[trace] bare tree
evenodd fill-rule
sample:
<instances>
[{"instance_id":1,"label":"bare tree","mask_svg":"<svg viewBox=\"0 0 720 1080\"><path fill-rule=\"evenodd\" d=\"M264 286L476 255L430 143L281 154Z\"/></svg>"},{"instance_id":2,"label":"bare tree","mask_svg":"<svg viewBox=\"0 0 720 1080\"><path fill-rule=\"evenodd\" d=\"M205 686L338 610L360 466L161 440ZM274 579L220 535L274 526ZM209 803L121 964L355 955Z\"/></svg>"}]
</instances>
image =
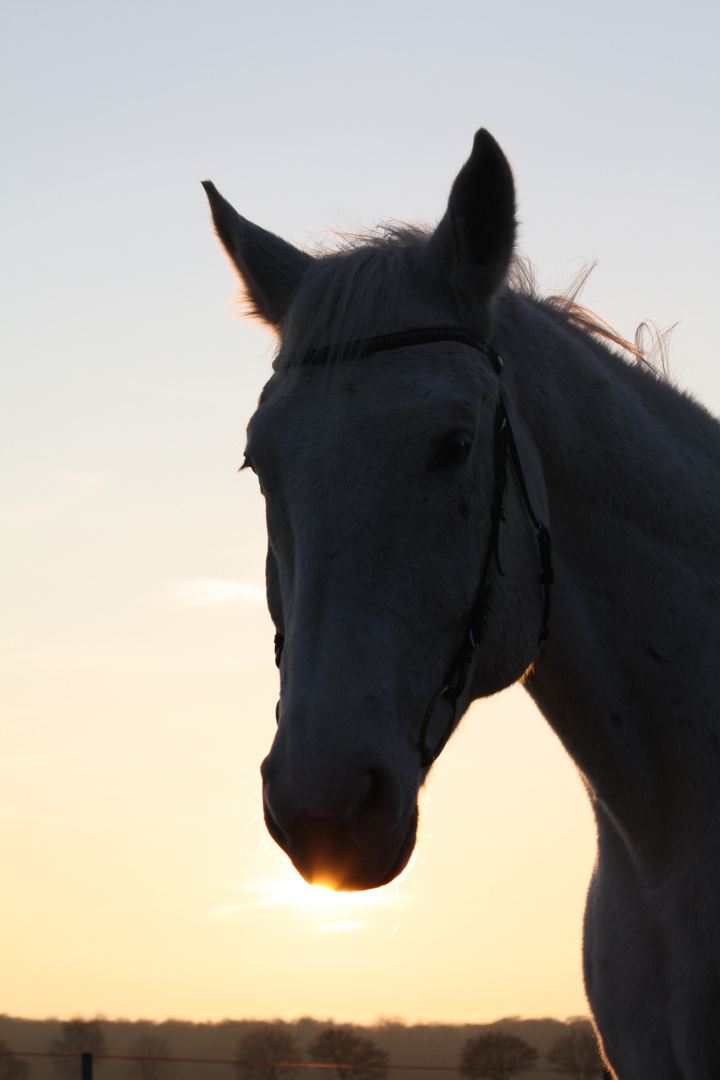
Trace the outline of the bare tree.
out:
<instances>
[{"instance_id":1,"label":"bare tree","mask_svg":"<svg viewBox=\"0 0 720 1080\"><path fill-rule=\"evenodd\" d=\"M0 1080L25 1080L30 1074L30 1066L29 1062L15 1055L12 1051L8 1043L4 1040L0 1039Z\"/></svg>"},{"instance_id":2,"label":"bare tree","mask_svg":"<svg viewBox=\"0 0 720 1080\"><path fill-rule=\"evenodd\" d=\"M80 1018L74 1018L62 1024L62 1037L53 1040L49 1051L54 1054L74 1055L70 1057L58 1057L53 1062L53 1068L59 1077L75 1080L79 1073L79 1065L77 1059L82 1053L90 1053L100 1055L106 1052L106 1043L104 1034L99 1020L85 1021Z\"/></svg>"},{"instance_id":3,"label":"bare tree","mask_svg":"<svg viewBox=\"0 0 720 1080\"><path fill-rule=\"evenodd\" d=\"M459 1073L468 1080L508 1080L517 1073L530 1068L537 1062L539 1055L537 1050L518 1037L499 1031L491 1031L467 1040L462 1048L458 1068Z\"/></svg>"},{"instance_id":4,"label":"bare tree","mask_svg":"<svg viewBox=\"0 0 720 1080\"><path fill-rule=\"evenodd\" d=\"M308 1054L313 1062L335 1065L338 1080L382 1080L386 1077L389 1054L370 1039L359 1036L349 1025L327 1027L308 1045ZM343 1066L353 1066L353 1068L343 1068Z\"/></svg>"},{"instance_id":5,"label":"bare tree","mask_svg":"<svg viewBox=\"0 0 720 1080\"><path fill-rule=\"evenodd\" d=\"M126 1074L132 1080L170 1080L173 1071L169 1062L155 1059L166 1058L170 1056L169 1046L165 1039L151 1033L146 1033L138 1036L130 1045L127 1050L127 1054L142 1060L127 1061Z\"/></svg>"},{"instance_id":6,"label":"bare tree","mask_svg":"<svg viewBox=\"0 0 720 1080\"><path fill-rule=\"evenodd\" d=\"M279 1080L292 1074L292 1067L287 1064L303 1060L295 1035L277 1025L265 1024L253 1028L240 1038L236 1050L236 1072L239 1080Z\"/></svg>"},{"instance_id":7,"label":"bare tree","mask_svg":"<svg viewBox=\"0 0 720 1080\"><path fill-rule=\"evenodd\" d=\"M596 1037L590 1021L580 1020L573 1023L568 1034L560 1037L554 1042L546 1056L548 1061L556 1067L557 1072L581 1080L591 1080L596 1077L602 1077L605 1071Z\"/></svg>"}]
</instances>

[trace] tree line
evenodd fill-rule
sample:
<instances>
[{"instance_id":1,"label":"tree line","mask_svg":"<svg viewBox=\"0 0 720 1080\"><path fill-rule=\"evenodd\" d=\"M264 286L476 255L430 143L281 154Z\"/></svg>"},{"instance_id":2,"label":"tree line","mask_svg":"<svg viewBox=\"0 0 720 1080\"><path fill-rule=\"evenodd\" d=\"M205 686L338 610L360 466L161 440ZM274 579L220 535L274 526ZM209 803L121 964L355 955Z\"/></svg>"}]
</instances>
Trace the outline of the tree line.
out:
<instances>
[{"instance_id":1,"label":"tree line","mask_svg":"<svg viewBox=\"0 0 720 1080\"><path fill-rule=\"evenodd\" d=\"M321 1029L303 1048L296 1035L284 1025L260 1022L243 1033L236 1045L234 1068L236 1080L297 1080L298 1074L292 1063L317 1063L328 1067L326 1071L340 1080L388 1080L389 1052L351 1026L331 1024ZM463 1044L455 1067L463 1080L509 1080L540 1065L551 1065L556 1074L582 1080L593 1080L603 1076L603 1066L593 1029L588 1021L578 1020L568 1025L567 1033L557 1038L543 1056L524 1039L500 1030L491 1030L469 1038ZM61 1033L50 1045L50 1054L76 1056L52 1058L52 1067L58 1080L76 1080L78 1073L78 1055L87 1052L99 1057L108 1052L101 1021L74 1019L61 1024ZM125 1053L131 1059L123 1063L125 1076L130 1080L175 1080L175 1071L170 1048L166 1039L151 1033L142 1033L128 1046ZM29 1061L13 1054L5 1041L0 1038L0 1080L30 1080L32 1067Z\"/></svg>"}]
</instances>

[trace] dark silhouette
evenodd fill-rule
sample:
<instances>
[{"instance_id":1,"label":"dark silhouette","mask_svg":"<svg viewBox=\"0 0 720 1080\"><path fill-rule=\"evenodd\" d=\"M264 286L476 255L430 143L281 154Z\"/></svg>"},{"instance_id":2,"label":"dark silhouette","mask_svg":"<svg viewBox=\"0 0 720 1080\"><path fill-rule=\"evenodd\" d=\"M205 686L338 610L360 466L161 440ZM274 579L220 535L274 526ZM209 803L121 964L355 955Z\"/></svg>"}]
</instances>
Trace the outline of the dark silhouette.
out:
<instances>
[{"instance_id":1,"label":"dark silhouette","mask_svg":"<svg viewBox=\"0 0 720 1080\"><path fill-rule=\"evenodd\" d=\"M84 1053L99 1055L106 1052L106 1040L99 1020L85 1021L80 1018L75 1018L62 1023L62 1036L53 1040L50 1047L50 1053L78 1055L76 1057L58 1057L53 1062L53 1068L57 1075L65 1080L74 1080L80 1073L79 1056ZM97 1069L97 1063L93 1066Z\"/></svg>"},{"instance_id":2,"label":"dark silhouette","mask_svg":"<svg viewBox=\"0 0 720 1080\"><path fill-rule=\"evenodd\" d=\"M322 1031L308 1046L308 1053L311 1060L318 1063L335 1065L339 1080L382 1080L386 1077L389 1054L372 1040L359 1035L349 1026L331 1026ZM343 1066L356 1066L353 1068L343 1068Z\"/></svg>"},{"instance_id":3,"label":"dark silhouette","mask_svg":"<svg viewBox=\"0 0 720 1080\"><path fill-rule=\"evenodd\" d=\"M293 1074L293 1068L286 1063L298 1062L303 1059L295 1036L289 1031L278 1025L264 1024L253 1028L241 1037L237 1045L236 1056L238 1063L235 1067L239 1080L280 1080Z\"/></svg>"},{"instance_id":4,"label":"dark silhouette","mask_svg":"<svg viewBox=\"0 0 720 1080\"><path fill-rule=\"evenodd\" d=\"M13 1054L9 1045L5 1040L0 1039L0 1080L23 1080L30 1075L30 1065L27 1061L20 1058Z\"/></svg>"},{"instance_id":5,"label":"dark silhouette","mask_svg":"<svg viewBox=\"0 0 720 1080\"><path fill-rule=\"evenodd\" d=\"M581 1020L573 1023L568 1034L559 1038L555 1041L546 1055L547 1059L556 1069L558 1073L576 1078L576 1080L592 1080L596 1077L603 1077L604 1068L596 1036L591 1024L587 1021Z\"/></svg>"},{"instance_id":6,"label":"dark silhouette","mask_svg":"<svg viewBox=\"0 0 720 1080\"><path fill-rule=\"evenodd\" d=\"M508 1080L519 1072L530 1068L537 1062L539 1055L537 1050L518 1037L499 1031L491 1031L466 1041L461 1051L458 1069L459 1073L468 1080Z\"/></svg>"},{"instance_id":7,"label":"dark silhouette","mask_svg":"<svg viewBox=\"0 0 720 1080\"><path fill-rule=\"evenodd\" d=\"M171 1053L167 1042L164 1038L148 1033L140 1035L131 1043L126 1052L129 1056L136 1056L144 1060L126 1062L126 1075L133 1080L169 1080L174 1073L170 1062L150 1059L171 1057Z\"/></svg>"}]
</instances>

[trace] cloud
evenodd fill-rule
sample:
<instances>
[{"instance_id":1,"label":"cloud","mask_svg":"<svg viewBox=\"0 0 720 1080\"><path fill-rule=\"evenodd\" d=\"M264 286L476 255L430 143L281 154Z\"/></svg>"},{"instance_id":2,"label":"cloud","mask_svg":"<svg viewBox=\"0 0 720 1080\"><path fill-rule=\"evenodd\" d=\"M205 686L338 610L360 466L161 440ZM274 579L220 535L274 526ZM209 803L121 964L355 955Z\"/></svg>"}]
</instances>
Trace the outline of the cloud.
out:
<instances>
[{"instance_id":1,"label":"cloud","mask_svg":"<svg viewBox=\"0 0 720 1080\"><path fill-rule=\"evenodd\" d=\"M0 521L4 528L20 528L31 527L72 507L98 497L106 492L109 486L109 478L105 472L86 470L53 470L50 474L51 488L48 492L19 504L7 506L0 511Z\"/></svg>"},{"instance_id":2,"label":"cloud","mask_svg":"<svg viewBox=\"0 0 720 1080\"><path fill-rule=\"evenodd\" d=\"M58 757L46 755L20 754L6 754L0 756L0 771L4 770L11 771L33 771L40 768L56 768L58 765Z\"/></svg>"},{"instance_id":3,"label":"cloud","mask_svg":"<svg viewBox=\"0 0 720 1080\"><path fill-rule=\"evenodd\" d=\"M265 587L224 579L208 578L165 582L165 592L174 600L186 604L203 604L242 600L257 603L265 603Z\"/></svg>"},{"instance_id":4,"label":"cloud","mask_svg":"<svg viewBox=\"0 0 720 1080\"><path fill-rule=\"evenodd\" d=\"M250 666L266 665L269 670L275 670L271 644L262 649L244 652L242 638L234 636L197 646L172 647L165 644L150 649L132 639L132 635L126 635L124 640L106 645L82 639L74 642L54 640L45 645L33 648L5 648L0 654L3 663L11 663L16 670L31 671L64 671L141 672L145 673L207 671Z\"/></svg>"},{"instance_id":5,"label":"cloud","mask_svg":"<svg viewBox=\"0 0 720 1080\"><path fill-rule=\"evenodd\" d=\"M364 928L366 924L364 921L351 921L341 921L331 922L323 925L318 928L318 932L344 932L356 930Z\"/></svg>"}]
</instances>

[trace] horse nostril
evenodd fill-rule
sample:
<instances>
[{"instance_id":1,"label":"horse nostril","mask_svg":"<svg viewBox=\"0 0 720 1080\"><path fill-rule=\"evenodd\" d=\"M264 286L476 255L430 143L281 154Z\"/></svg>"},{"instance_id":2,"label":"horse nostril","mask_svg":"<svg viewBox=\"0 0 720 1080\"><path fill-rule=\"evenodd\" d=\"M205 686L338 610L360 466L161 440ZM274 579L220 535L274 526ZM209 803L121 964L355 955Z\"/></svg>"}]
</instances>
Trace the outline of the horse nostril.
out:
<instances>
[{"instance_id":1,"label":"horse nostril","mask_svg":"<svg viewBox=\"0 0 720 1080\"><path fill-rule=\"evenodd\" d=\"M396 780L392 773L382 768L371 768L366 774L366 782L370 785L351 823L353 841L360 846L369 846L380 841L399 823L401 806L401 794Z\"/></svg>"}]
</instances>

